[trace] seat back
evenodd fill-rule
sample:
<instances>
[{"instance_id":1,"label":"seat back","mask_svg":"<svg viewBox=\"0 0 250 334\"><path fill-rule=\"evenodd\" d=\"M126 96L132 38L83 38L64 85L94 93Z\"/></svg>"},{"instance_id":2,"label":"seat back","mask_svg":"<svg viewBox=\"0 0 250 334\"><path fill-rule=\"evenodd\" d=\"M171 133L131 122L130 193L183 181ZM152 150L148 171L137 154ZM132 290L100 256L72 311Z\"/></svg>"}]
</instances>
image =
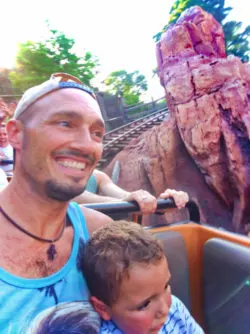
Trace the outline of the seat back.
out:
<instances>
[{"instance_id":1,"label":"seat back","mask_svg":"<svg viewBox=\"0 0 250 334\"><path fill-rule=\"evenodd\" d=\"M166 231L155 233L155 236L162 241L165 253L167 257L168 261L169 268L171 275L171 287L172 293L182 300L182 301L190 311L190 302L189 279L189 272L187 254L186 247L183 236L179 232L171 231Z\"/></svg>"},{"instance_id":2,"label":"seat back","mask_svg":"<svg viewBox=\"0 0 250 334\"><path fill-rule=\"evenodd\" d=\"M237 334L246 334L250 333L250 248L228 241L218 238L213 238L205 243L203 253L203 285L204 305L206 328L208 334L220 334L224 333Z\"/></svg>"},{"instance_id":3,"label":"seat back","mask_svg":"<svg viewBox=\"0 0 250 334\"><path fill-rule=\"evenodd\" d=\"M191 222L188 224L180 224L167 227L159 227L151 229L150 231L157 234L160 233L162 236L162 233L177 232L182 236L185 242L185 251L187 255L189 273L189 277L190 287L189 285L191 308L192 314L196 320L205 330L207 332L205 321L204 308L204 291L203 284L204 286L203 275L203 256L204 246L207 241L214 238L218 238L229 241L236 245L241 245L250 251L250 238L207 226L195 224ZM170 264L175 271L175 263L172 265ZM169 254L167 255L171 264L171 259ZM184 299L181 296L180 299Z\"/></svg>"}]
</instances>

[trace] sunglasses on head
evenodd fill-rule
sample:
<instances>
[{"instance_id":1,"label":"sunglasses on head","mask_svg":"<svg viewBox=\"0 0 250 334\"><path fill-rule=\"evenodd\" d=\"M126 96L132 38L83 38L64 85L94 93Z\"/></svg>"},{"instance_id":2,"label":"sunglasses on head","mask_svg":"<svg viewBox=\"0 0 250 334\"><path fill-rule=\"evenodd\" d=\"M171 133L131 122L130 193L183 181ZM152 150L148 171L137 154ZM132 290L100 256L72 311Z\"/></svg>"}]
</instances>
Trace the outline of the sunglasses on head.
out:
<instances>
[{"instance_id":1,"label":"sunglasses on head","mask_svg":"<svg viewBox=\"0 0 250 334\"><path fill-rule=\"evenodd\" d=\"M65 86L71 87L71 83L73 83L72 87L76 87L80 88L89 94L96 100L96 97L92 89L87 86L80 80L76 77L67 73L59 72L51 75L51 79L55 78L59 78L59 84L62 86L67 87Z\"/></svg>"}]
</instances>

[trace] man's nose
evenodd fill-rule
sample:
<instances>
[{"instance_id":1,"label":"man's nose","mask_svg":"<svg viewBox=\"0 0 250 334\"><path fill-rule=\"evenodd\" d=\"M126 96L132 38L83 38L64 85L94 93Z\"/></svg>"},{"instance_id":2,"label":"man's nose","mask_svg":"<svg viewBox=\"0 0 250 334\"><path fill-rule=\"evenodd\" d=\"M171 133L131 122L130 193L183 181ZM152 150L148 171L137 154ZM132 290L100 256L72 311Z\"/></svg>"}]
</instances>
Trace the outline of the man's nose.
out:
<instances>
[{"instance_id":1,"label":"man's nose","mask_svg":"<svg viewBox=\"0 0 250 334\"><path fill-rule=\"evenodd\" d=\"M91 134L89 129L84 127L85 128L80 129L80 130L77 136L77 140L81 143L79 144L85 144L87 145L91 143L92 141L92 139Z\"/></svg>"},{"instance_id":2,"label":"man's nose","mask_svg":"<svg viewBox=\"0 0 250 334\"><path fill-rule=\"evenodd\" d=\"M91 133L90 129L86 128L84 128L77 132L77 133L74 139L74 144L73 144L76 148L84 150L86 152L91 153L95 153L92 151L95 151L98 146L98 149L102 148L102 143L98 142L99 141L94 140L93 136Z\"/></svg>"}]
</instances>

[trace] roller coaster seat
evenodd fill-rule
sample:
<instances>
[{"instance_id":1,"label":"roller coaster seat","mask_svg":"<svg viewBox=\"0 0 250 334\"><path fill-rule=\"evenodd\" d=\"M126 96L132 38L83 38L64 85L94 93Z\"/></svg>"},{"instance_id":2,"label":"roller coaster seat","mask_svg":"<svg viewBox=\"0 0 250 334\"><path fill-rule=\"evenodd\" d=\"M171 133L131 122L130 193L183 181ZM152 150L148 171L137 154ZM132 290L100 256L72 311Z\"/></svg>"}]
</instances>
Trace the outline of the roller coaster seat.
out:
<instances>
[{"instance_id":1,"label":"roller coaster seat","mask_svg":"<svg viewBox=\"0 0 250 334\"><path fill-rule=\"evenodd\" d=\"M224 333L237 334L245 334L250 333L250 248L219 238L213 238L205 243L203 254L203 283L204 305L205 320L207 333L216 334Z\"/></svg>"},{"instance_id":2,"label":"roller coaster seat","mask_svg":"<svg viewBox=\"0 0 250 334\"><path fill-rule=\"evenodd\" d=\"M171 274L171 287L172 293L182 300L182 301L190 311L190 302L189 279L189 269L185 242L182 235L178 232L174 231L167 231L159 233L155 233L155 236L162 241L163 247L168 260L169 269Z\"/></svg>"},{"instance_id":3,"label":"roller coaster seat","mask_svg":"<svg viewBox=\"0 0 250 334\"><path fill-rule=\"evenodd\" d=\"M245 311L240 311L243 315L235 315L235 324L246 321L247 314L243 312L248 312L248 328L249 326L249 316L250 304L248 280L250 275L250 239L239 235L207 226L198 225L191 222L188 224L180 224L172 226L158 227L152 228L151 232L155 234L157 238L161 239L167 256L172 277L171 282L172 288L172 292L183 301L190 310L193 316L205 330L207 334L217 334L231 333L249 334L249 331L235 332L220 329L222 317L229 317L234 310L240 308L244 305ZM235 287L240 287L243 283L245 279L245 285L240 294L246 294L248 290L248 300L243 297L242 304L237 298L233 309L232 305L228 308L223 306L219 303L229 290L234 291ZM213 313L215 302L211 296L212 293L222 297L218 302L218 310L222 315L217 314L215 318ZM227 289L223 295L218 291L224 292L223 288ZM224 288L225 282L226 278L228 282ZM220 275L219 268L222 273ZM233 278L230 279L231 274Z\"/></svg>"}]
</instances>

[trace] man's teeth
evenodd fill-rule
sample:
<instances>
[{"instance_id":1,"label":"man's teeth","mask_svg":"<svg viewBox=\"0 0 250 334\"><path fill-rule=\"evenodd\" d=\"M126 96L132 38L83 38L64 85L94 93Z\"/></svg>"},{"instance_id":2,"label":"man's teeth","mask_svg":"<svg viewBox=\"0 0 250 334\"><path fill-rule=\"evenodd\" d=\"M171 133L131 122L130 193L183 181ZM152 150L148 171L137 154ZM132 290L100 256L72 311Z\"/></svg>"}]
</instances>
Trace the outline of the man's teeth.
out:
<instances>
[{"instance_id":1,"label":"man's teeth","mask_svg":"<svg viewBox=\"0 0 250 334\"><path fill-rule=\"evenodd\" d=\"M59 164L65 167L73 168L81 170L85 168L86 167L86 163L79 162L73 161L58 161Z\"/></svg>"}]
</instances>

